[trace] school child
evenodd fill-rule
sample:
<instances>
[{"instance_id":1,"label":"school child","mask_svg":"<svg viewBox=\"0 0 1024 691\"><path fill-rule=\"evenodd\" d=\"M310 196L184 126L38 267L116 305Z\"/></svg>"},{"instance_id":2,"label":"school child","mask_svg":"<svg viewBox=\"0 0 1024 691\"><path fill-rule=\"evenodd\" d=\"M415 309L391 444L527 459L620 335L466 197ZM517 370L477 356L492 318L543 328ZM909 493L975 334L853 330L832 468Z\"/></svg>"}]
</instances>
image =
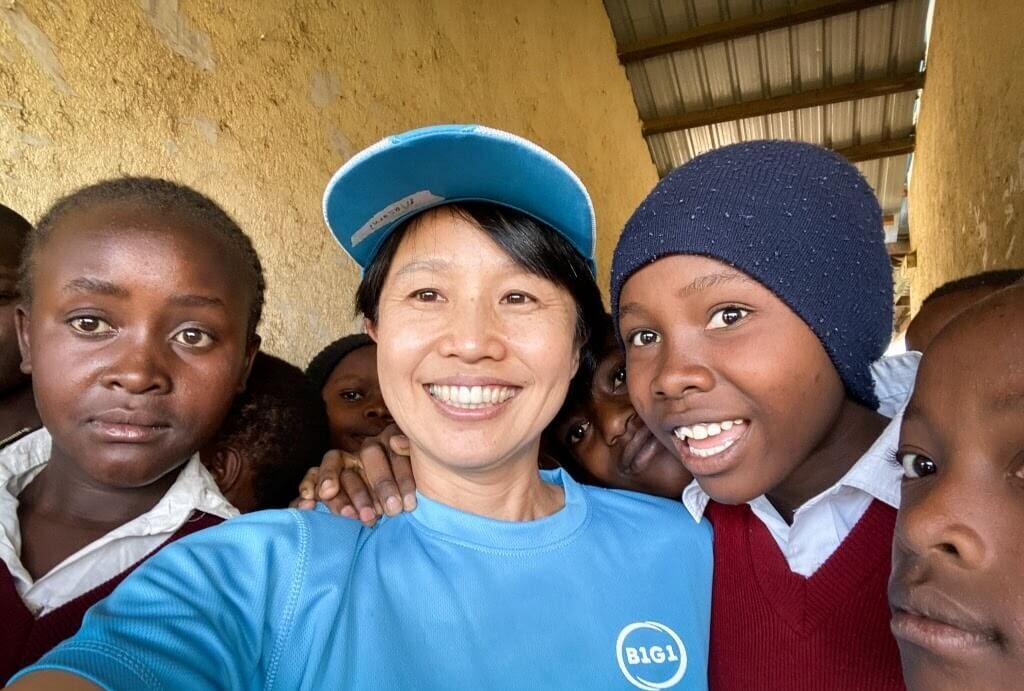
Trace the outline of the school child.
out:
<instances>
[{"instance_id":1,"label":"school child","mask_svg":"<svg viewBox=\"0 0 1024 691\"><path fill-rule=\"evenodd\" d=\"M224 211L200 193L169 181L126 177L83 188L58 201L40 221L29 241L21 268L21 303L15 316L25 373L30 373L43 428L0 451L0 649L0 679L6 679L76 631L87 608L104 597L143 560L167 543L237 514L200 463L197 452L216 432L237 393L242 390L260 338L255 334L263 303L264 283L260 262L248 238Z\"/></svg>"},{"instance_id":2,"label":"school child","mask_svg":"<svg viewBox=\"0 0 1024 691\"><path fill-rule=\"evenodd\" d=\"M32 229L31 224L19 214L10 208L0 204L0 448L41 426L33 398L30 378L21 371L21 355L18 347L14 316L19 297L17 282L18 266L25 241Z\"/></svg>"},{"instance_id":3,"label":"school child","mask_svg":"<svg viewBox=\"0 0 1024 691\"><path fill-rule=\"evenodd\" d=\"M377 435L392 421L384 403L379 386L376 359L376 345L367 334L352 334L339 339L328 345L311 360L305 372L321 394L329 422L332 448L349 453L358 453L364 440Z\"/></svg>"},{"instance_id":4,"label":"school child","mask_svg":"<svg viewBox=\"0 0 1024 691\"><path fill-rule=\"evenodd\" d=\"M1020 689L1024 671L1024 600L1021 596L1021 575L1024 571L1024 544L1019 537L1024 520L1024 336L1024 284L994 294L965 311L938 334L923 356L916 388L903 419L895 462L903 468L902 503L896 523L890 596L893 631L898 641L907 685L911 691Z\"/></svg>"},{"instance_id":5,"label":"school child","mask_svg":"<svg viewBox=\"0 0 1024 691\"><path fill-rule=\"evenodd\" d=\"M907 328L905 340L907 349L922 352L944 326L973 304L1018 281L1024 276L1024 268L988 271L947 282L928 295Z\"/></svg>"},{"instance_id":6,"label":"school child","mask_svg":"<svg viewBox=\"0 0 1024 691\"><path fill-rule=\"evenodd\" d=\"M580 482L613 488L630 490L678 500L692 477L672 454L650 431L638 416L629 399L626 383L625 359L614 332L610 316L592 327L595 342L599 345L596 364L591 367L592 376L580 380L585 386L571 388L565 405L547 429L542 442L542 449Z\"/></svg>"},{"instance_id":7,"label":"school child","mask_svg":"<svg viewBox=\"0 0 1024 691\"><path fill-rule=\"evenodd\" d=\"M615 250L611 282L612 313L625 346L629 395L643 420L697 480L683 492L683 502L696 521L707 515L714 528L714 575L709 686L721 690L903 689L897 648L889 628L886 588L900 477L889 460L899 428L878 411L883 398L889 415L909 393L918 354L882 362L874 383L871 368L889 342L892 324L892 278L882 234L880 208L869 186L854 167L835 153L802 142L758 141L724 147L693 159L663 178L628 221Z\"/></svg>"},{"instance_id":8,"label":"school child","mask_svg":"<svg viewBox=\"0 0 1024 691\"><path fill-rule=\"evenodd\" d=\"M287 506L307 467L318 463L329 448L327 420L320 394L300 369L281 359L261 351L257 354L244 392L238 396L215 439L200 452L200 458L213 477L222 493L241 513Z\"/></svg>"}]
</instances>

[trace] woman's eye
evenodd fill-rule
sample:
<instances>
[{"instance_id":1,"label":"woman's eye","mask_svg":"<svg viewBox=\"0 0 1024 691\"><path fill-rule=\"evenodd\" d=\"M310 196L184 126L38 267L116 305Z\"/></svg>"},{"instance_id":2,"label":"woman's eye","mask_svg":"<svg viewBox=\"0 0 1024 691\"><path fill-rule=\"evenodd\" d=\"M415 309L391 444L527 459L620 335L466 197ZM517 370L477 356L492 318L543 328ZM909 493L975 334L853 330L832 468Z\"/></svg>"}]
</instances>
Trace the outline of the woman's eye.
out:
<instances>
[{"instance_id":1,"label":"woman's eye","mask_svg":"<svg viewBox=\"0 0 1024 691\"><path fill-rule=\"evenodd\" d=\"M910 479L917 479L934 474L937 470L936 465L933 460L921 454L910 453L898 454L898 459L904 471L905 478Z\"/></svg>"},{"instance_id":2,"label":"woman's eye","mask_svg":"<svg viewBox=\"0 0 1024 691\"><path fill-rule=\"evenodd\" d=\"M363 399L364 396L361 392L352 390L351 390L341 392L341 398L346 401L351 402L355 402Z\"/></svg>"},{"instance_id":3,"label":"woman's eye","mask_svg":"<svg viewBox=\"0 0 1024 691\"><path fill-rule=\"evenodd\" d=\"M612 391L616 391L624 385L626 381L626 367L621 365L613 371L612 378Z\"/></svg>"},{"instance_id":4,"label":"woman's eye","mask_svg":"<svg viewBox=\"0 0 1024 691\"><path fill-rule=\"evenodd\" d=\"M213 343L213 338L208 334L201 330L193 328L190 328L179 331L174 335L173 340L178 343L190 347L199 348L208 346Z\"/></svg>"},{"instance_id":5,"label":"woman's eye","mask_svg":"<svg viewBox=\"0 0 1024 691\"><path fill-rule=\"evenodd\" d=\"M112 326L104 320L97 317L85 316L71 319L67 323L77 332L89 335L93 335L110 333L114 330Z\"/></svg>"},{"instance_id":6,"label":"woman's eye","mask_svg":"<svg viewBox=\"0 0 1024 691\"><path fill-rule=\"evenodd\" d=\"M572 426L569 430L567 436L570 445L575 445L580 443L585 437L591 425L590 421L583 421Z\"/></svg>"},{"instance_id":7,"label":"woman's eye","mask_svg":"<svg viewBox=\"0 0 1024 691\"><path fill-rule=\"evenodd\" d=\"M713 313L711 318L707 326L708 329L716 329L731 326L745 317L749 314L749 310L737 307L728 307L720 309Z\"/></svg>"},{"instance_id":8,"label":"woman's eye","mask_svg":"<svg viewBox=\"0 0 1024 691\"><path fill-rule=\"evenodd\" d=\"M521 292L511 292L502 297L502 303L516 305L526 304L532 300L531 296Z\"/></svg>"},{"instance_id":9,"label":"woman's eye","mask_svg":"<svg viewBox=\"0 0 1024 691\"><path fill-rule=\"evenodd\" d=\"M647 330L640 330L630 335L630 344L635 347L645 347L660 342L660 335L653 331Z\"/></svg>"},{"instance_id":10,"label":"woman's eye","mask_svg":"<svg viewBox=\"0 0 1024 691\"><path fill-rule=\"evenodd\" d=\"M436 302L440 301L441 297L438 291L430 289L423 289L425 290L420 290L413 293L413 297L417 300L423 302Z\"/></svg>"}]
</instances>

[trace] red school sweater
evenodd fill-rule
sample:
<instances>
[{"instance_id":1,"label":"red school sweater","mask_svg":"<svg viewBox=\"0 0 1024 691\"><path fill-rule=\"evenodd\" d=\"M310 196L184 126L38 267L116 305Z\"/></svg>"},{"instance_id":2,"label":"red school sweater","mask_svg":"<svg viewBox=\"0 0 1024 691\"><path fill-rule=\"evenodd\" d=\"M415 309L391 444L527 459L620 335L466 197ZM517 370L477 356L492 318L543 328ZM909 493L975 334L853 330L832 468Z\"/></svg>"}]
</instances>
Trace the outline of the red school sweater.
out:
<instances>
[{"instance_id":1,"label":"red school sweater","mask_svg":"<svg viewBox=\"0 0 1024 691\"><path fill-rule=\"evenodd\" d=\"M709 502L706 513L714 528L714 565L709 670L710 691L904 691L897 645L889 629L890 613L886 596L896 510L875 499L838 548L810 578L792 572L771 533L746 505L732 506Z\"/></svg>"},{"instance_id":2,"label":"red school sweater","mask_svg":"<svg viewBox=\"0 0 1024 691\"><path fill-rule=\"evenodd\" d=\"M0 564L0 679L0 683L5 683L18 671L32 664L61 642L73 636L78 630L86 611L94 604L109 595L120 582L147 559L168 544L197 531L220 523L224 519L196 510L182 526L155 550L120 574L100 585L40 617L36 618L28 608L16 590L14 579L6 565Z\"/></svg>"}]
</instances>

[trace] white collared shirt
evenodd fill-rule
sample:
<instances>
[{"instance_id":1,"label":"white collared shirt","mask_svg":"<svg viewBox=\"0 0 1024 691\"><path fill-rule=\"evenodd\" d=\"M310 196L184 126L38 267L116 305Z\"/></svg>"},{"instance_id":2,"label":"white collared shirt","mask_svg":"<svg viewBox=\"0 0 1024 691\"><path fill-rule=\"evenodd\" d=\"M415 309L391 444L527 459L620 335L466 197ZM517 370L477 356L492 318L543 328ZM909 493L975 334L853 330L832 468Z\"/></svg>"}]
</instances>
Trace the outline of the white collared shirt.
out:
<instances>
[{"instance_id":1,"label":"white collared shirt","mask_svg":"<svg viewBox=\"0 0 1024 691\"><path fill-rule=\"evenodd\" d=\"M920 357L919 353L909 352L901 355L883 358L872 366L876 392L880 402L878 412L892 419L876 441L839 481L798 508L794 515L792 525L788 524L764 495L747 502L755 516L766 526L785 557L792 571L808 578L832 555L866 511L872 500L876 499L894 508L899 508L902 468L890 461L897 446L902 412L911 394ZM683 490L682 501L695 520L700 520L710 499L695 480Z\"/></svg>"},{"instance_id":2,"label":"white collared shirt","mask_svg":"<svg viewBox=\"0 0 1024 691\"><path fill-rule=\"evenodd\" d=\"M0 558L13 576L17 591L36 618L56 609L123 572L158 547L180 528L195 509L227 520L239 513L224 497L196 453L181 469L176 480L164 496L153 508L72 554L36 581L20 562L21 539L18 515L18 496L44 468L50 457L51 437L45 427L0 450Z\"/></svg>"}]
</instances>

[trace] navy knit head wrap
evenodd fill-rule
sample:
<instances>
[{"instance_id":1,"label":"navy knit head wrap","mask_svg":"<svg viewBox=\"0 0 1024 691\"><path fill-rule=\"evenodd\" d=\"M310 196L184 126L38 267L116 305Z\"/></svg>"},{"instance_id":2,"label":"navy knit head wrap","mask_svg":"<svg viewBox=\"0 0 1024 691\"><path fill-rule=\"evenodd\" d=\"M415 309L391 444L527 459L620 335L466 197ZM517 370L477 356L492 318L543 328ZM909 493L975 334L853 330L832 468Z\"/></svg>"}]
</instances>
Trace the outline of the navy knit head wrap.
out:
<instances>
[{"instance_id":1,"label":"navy knit head wrap","mask_svg":"<svg viewBox=\"0 0 1024 691\"><path fill-rule=\"evenodd\" d=\"M358 349L375 343L369 335L361 333L345 336L329 344L312 359L306 370L306 375L316 387L318 392L322 390L330 376L339 363L350 353Z\"/></svg>"},{"instance_id":2,"label":"navy knit head wrap","mask_svg":"<svg viewBox=\"0 0 1024 691\"><path fill-rule=\"evenodd\" d=\"M663 257L684 253L714 258L742 271L772 291L810 327L834 364L850 397L874 409L878 406L869 366L884 353L891 335L893 312L892 274L883 235L880 207L872 190L857 169L838 154L808 143L768 140L730 145L696 157L663 178L627 222L614 253L611 282L612 315L618 332L619 299L624 283L638 270Z\"/></svg>"}]
</instances>

